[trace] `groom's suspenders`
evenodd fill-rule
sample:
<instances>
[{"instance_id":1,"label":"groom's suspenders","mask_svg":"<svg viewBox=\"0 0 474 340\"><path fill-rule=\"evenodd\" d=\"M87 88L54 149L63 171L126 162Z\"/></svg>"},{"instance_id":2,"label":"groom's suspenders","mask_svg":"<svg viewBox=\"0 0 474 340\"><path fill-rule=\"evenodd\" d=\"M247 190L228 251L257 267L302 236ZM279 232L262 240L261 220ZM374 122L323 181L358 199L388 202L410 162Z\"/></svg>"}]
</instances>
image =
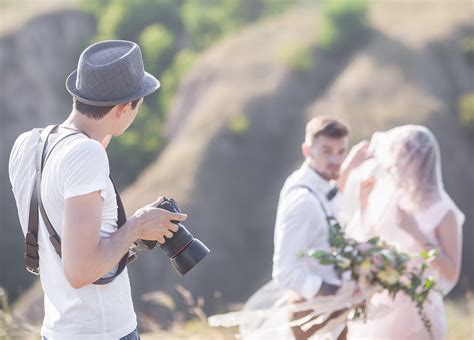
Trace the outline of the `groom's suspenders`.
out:
<instances>
[{"instance_id":1,"label":"groom's suspenders","mask_svg":"<svg viewBox=\"0 0 474 340\"><path fill-rule=\"evenodd\" d=\"M330 213L329 215L328 211L321 200L318 194L308 186L304 185L298 185L294 187L297 188L304 188L308 190L317 200L322 209L327 221L329 226L331 226L330 222L329 221L334 218Z\"/></svg>"},{"instance_id":2,"label":"groom's suspenders","mask_svg":"<svg viewBox=\"0 0 474 340\"><path fill-rule=\"evenodd\" d=\"M61 257L61 238L52 225L45 211L41 198L41 182L44 165L54 149L60 142L71 136L82 133L88 137L85 133L78 131L68 134L59 139L51 148L48 154L46 154L47 141L51 133L57 129L59 125L52 125L43 130L39 139L36 149L35 159L36 169L36 182L34 186L30 203L28 230L25 239L25 261L27 270L35 275L39 275L38 231L39 221L38 209L41 214L43 221L50 236L49 239L56 253ZM106 278L100 278L92 284L102 285L109 283L115 279L125 268L127 264L136 258L136 254L132 251L128 251L121 259L116 272L113 276ZM114 187L117 203L117 227L121 228L126 221L126 216L124 207L114 182L110 176Z\"/></svg>"}]
</instances>

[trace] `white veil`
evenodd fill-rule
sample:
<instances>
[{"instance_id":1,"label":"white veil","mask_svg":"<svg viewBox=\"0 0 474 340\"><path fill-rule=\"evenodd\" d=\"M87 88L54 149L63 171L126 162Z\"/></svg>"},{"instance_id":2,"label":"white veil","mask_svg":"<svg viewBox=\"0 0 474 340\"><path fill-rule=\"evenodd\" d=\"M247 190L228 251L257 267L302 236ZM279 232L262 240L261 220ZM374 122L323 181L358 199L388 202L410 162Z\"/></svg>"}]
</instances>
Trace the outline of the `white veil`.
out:
<instances>
[{"instance_id":1,"label":"white veil","mask_svg":"<svg viewBox=\"0 0 474 340\"><path fill-rule=\"evenodd\" d=\"M464 215L446 192L443 185L439 145L430 130L423 126L415 125L405 125L383 132L377 132L372 136L369 147L369 151L372 157L350 174L343 194L341 214L344 222L347 226L346 232L352 237L362 241L374 236L380 236L390 243L394 243L404 249L412 250L410 243L414 241L406 234L400 231L397 221L397 208L401 207L411 212L417 219L423 232L428 236L432 237L431 242L437 244L437 240L433 237L435 228L446 214L451 211L455 214L458 234L462 242L462 226L464 222ZM368 204L366 209L362 211L359 204L360 184L369 177L373 177L375 184L368 198ZM446 295L453 288L456 282L447 282L438 277L439 284Z\"/></svg>"}]
</instances>

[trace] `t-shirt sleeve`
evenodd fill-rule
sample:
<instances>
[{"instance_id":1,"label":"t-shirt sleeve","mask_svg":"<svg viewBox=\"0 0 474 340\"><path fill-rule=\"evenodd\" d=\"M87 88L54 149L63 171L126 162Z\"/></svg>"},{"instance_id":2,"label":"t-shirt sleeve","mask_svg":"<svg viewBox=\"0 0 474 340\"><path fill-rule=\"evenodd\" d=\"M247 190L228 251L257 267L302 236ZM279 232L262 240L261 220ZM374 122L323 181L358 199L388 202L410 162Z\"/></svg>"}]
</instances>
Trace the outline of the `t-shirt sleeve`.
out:
<instances>
[{"instance_id":1,"label":"t-shirt sleeve","mask_svg":"<svg viewBox=\"0 0 474 340\"><path fill-rule=\"evenodd\" d=\"M61 163L61 175L63 176L64 190L64 199L66 199L98 191L104 200L106 199L106 187L109 175L109 165L107 155L101 144L94 140L81 140L74 145L63 159Z\"/></svg>"}]
</instances>

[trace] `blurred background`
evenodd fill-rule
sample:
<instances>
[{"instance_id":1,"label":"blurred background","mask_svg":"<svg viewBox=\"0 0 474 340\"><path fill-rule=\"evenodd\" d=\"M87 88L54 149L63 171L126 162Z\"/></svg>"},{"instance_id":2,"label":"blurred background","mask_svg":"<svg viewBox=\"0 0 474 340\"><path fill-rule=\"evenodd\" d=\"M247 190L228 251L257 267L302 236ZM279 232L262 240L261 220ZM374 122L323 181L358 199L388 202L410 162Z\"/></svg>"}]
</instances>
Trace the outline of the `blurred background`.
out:
<instances>
[{"instance_id":1,"label":"blurred background","mask_svg":"<svg viewBox=\"0 0 474 340\"><path fill-rule=\"evenodd\" d=\"M377 1L341 0L326 1L306 0L0 0L0 288L0 337L24 338L37 331L42 319L42 294L36 278L26 272L23 260L24 247L15 205L8 178L8 157L15 138L22 132L62 121L71 111L71 99L64 86L67 75L75 69L80 52L92 42L105 39L126 39L138 42L142 48L146 69L160 79L162 86L157 95L147 97L135 122L124 135L113 140L108 150L112 174L118 182L128 214L163 195L175 198L190 216L186 224L192 233L209 246L213 252L197 268L181 279L173 270L161 250L144 253L129 268L133 293L141 330L145 339L160 336L165 339L232 339L235 329L209 329L205 323L206 315L237 309L252 293L271 278L274 222L279 191L285 179L301 163L300 144L303 140L305 121L317 114L333 114L345 118L352 127L352 144L370 137L373 132L408 123L424 124L432 130L440 143L445 187L465 214L463 264L460 282L447 298L448 339L473 339L474 250L472 246L474 214L474 2L470 0L381 0Z\"/></svg>"}]
</instances>

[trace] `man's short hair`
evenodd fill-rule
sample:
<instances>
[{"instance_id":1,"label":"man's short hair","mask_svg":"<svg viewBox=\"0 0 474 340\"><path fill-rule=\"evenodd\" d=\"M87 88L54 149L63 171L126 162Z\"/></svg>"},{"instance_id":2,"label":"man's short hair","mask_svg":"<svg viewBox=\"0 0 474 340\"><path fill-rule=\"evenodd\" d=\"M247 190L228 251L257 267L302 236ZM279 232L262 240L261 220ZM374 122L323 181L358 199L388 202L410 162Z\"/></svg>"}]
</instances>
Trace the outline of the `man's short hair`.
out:
<instances>
[{"instance_id":1,"label":"man's short hair","mask_svg":"<svg viewBox=\"0 0 474 340\"><path fill-rule=\"evenodd\" d=\"M90 118L98 120L104 117L115 105L109 106L98 106L86 104L75 98L73 100L73 107L79 112L85 115ZM131 102L132 104L132 109L135 109L136 105L137 105L141 98L139 98Z\"/></svg>"},{"instance_id":2,"label":"man's short hair","mask_svg":"<svg viewBox=\"0 0 474 340\"><path fill-rule=\"evenodd\" d=\"M306 126L306 130L305 141L308 145L312 145L315 138L321 135L331 138L339 139L349 135L349 129L347 125L342 121L332 117L325 115L322 115L315 117L308 122Z\"/></svg>"}]
</instances>

